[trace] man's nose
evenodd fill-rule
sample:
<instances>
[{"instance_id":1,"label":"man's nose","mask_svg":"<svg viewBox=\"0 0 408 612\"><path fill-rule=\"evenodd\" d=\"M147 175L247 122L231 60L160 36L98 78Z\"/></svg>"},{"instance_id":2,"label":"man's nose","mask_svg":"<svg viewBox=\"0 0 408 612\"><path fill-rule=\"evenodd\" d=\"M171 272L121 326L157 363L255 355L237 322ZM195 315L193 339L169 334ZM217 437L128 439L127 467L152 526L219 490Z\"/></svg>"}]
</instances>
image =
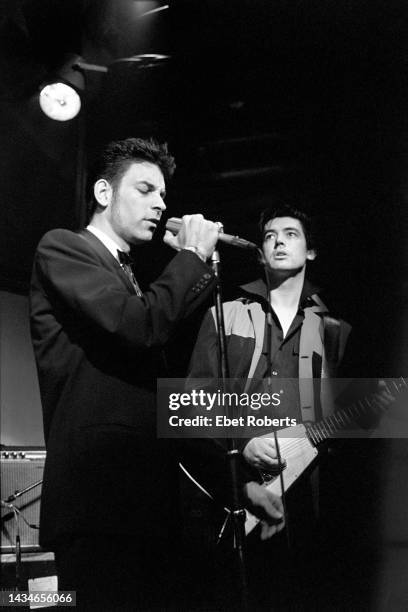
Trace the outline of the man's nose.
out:
<instances>
[{"instance_id":1,"label":"man's nose","mask_svg":"<svg viewBox=\"0 0 408 612\"><path fill-rule=\"evenodd\" d=\"M158 210L162 211L166 210L166 205L162 197L158 194L157 193L153 207L154 210Z\"/></svg>"},{"instance_id":2,"label":"man's nose","mask_svg":"<svg viewBox=\"0 0 408 612\"><path fill-rule=\"evenodd\" d=\"M284 238L283 234L277 234L276 237L274 246L276 249L276 247L284 244Z\"/></svg>"}]
</instances>

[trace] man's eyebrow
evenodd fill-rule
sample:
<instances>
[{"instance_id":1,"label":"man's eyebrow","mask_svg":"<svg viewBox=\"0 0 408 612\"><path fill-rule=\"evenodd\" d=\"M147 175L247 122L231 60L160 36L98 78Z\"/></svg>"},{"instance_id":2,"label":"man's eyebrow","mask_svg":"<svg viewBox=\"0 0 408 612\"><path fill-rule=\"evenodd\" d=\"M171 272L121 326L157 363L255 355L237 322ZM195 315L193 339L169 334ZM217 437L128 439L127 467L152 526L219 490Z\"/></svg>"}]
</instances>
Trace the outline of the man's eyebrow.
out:
<instances>
[{"instance_id":1,"label":"man's eyebrow","mask_svg":"<svg viewBox=\"0 0 408 612\"><path fill-rule=\"evenodd\" d=\"M299 233L300 232L299 228L290 226L288 226L281 229L284 231L295 231ZM264 230L264 235L265 235L269 233L275 233L278 231L276 230L277 229L272 228Z\"/></svg>"},{"instance_id":2,"label":"man's eyebrow","mask_svg":"<svg viewBox=\"0 0 408 612\"><path fill-rule=\"evenodd\" d=\"M157 189L156 185L147 180L143 179L136 182L139 184L144 184L150 189L155 190ZM163 189L160 190L161 197L166 195L166 191L164 187Z\"/></svg>"},{"instance_id":3,"label":"man's eyebrow","mask_svg":"<svg viewBox=\"0 0 408 612\"><path fill-rule=\"evenodd\" d=\"M264 230L263 235L264 238L267 234L273 233L276 233L276 230L270 229L266 230Z\"/></svg>"}]
</instances>

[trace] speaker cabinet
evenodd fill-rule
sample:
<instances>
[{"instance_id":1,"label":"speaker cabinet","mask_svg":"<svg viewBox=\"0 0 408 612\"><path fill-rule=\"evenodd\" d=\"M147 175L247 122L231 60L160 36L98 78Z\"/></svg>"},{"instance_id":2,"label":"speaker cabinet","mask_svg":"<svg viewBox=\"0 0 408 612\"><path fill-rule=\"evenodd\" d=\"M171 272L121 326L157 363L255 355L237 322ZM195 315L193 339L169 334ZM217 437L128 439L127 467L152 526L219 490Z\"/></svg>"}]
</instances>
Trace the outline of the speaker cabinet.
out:
<instances>
[{"instance_id":1,"label":"speaker cabinet","mask_svg":"<svg viewBox=\"0 0 408 612\"><path fill-rule=\"evenodd\" d=\"M39 512L43 473L46 454L44 450L14 449L1 450L0 461L1 489L1 553L15 552L16 536L20 536L21 551L27 552L40 550L38 540Z\"/></svg>"}]
</instances>

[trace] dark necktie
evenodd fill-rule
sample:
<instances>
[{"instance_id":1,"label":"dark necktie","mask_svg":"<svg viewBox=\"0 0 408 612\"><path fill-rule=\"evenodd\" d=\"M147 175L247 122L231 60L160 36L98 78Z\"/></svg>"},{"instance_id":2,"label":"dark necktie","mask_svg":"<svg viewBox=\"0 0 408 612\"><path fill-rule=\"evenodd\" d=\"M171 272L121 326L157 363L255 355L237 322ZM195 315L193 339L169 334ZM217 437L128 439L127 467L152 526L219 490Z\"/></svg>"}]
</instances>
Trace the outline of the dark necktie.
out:
<instances>
[{"instance_id":1,"label":"dark necktie","mask_svg":"<svg viewBox=\"0 0 408 612\"><path fill-rule=\"evenodd\" d=\"M143 295L141 290L133 273L132 266L133 261L131 257L128 253L118 250L117 250L119 262L124 272L125 272L134 288L137 295L140 297Z\"/></svg>"}]
</instances>

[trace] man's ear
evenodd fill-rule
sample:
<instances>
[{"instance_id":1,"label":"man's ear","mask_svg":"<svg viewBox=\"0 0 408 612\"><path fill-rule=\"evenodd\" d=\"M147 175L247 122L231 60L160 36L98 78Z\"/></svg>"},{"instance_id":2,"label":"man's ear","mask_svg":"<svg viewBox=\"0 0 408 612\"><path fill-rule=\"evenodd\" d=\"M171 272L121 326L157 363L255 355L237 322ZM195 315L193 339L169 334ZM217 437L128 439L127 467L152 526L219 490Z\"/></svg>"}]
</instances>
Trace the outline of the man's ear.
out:
<instances>
[{"instance_id":1,"label":"man's ear","mask_svg":"<svg viewBox=\"0 0 408 612\"><path fill-rule=\"evenodd\" d=\"M315 250L313 249L309 249L307 252L307 260L313 261L316 258L317 254Z\"/></svg>"},{"instance_id":2,"label":"man's ear","mask_svg":"<svg viewBox=\"0 0 408 612\"><path fill-rule=\"evenodd\" d=\"M94 187L94 194L95 198L99 205L105 208L111 203L112 197L112 188L109 182L105 179L101 178L95 182Z\"/></svg>"}]
</instances>

